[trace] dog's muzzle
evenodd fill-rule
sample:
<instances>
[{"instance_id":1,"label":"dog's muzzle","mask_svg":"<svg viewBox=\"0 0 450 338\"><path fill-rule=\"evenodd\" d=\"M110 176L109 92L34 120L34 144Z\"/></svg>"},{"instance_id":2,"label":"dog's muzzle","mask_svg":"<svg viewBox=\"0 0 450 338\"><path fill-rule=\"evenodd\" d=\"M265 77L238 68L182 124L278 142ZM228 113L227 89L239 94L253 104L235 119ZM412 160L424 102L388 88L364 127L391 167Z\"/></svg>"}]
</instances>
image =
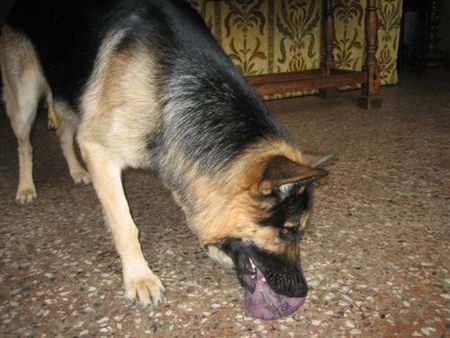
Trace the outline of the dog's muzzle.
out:
<instances>
[{"instance_id":1,"label":"dog's muzzle","mask_svg":"<svg viewBox=\"0 0 450 338\"><path fill-rule=\"evenodd\" d=\"M238 278L245 290L244 300L247 310L256 317L263 319L276 319L290 314L295 311L304 303L308 288L302 271L294 264L288 262L279 255L273 254L258 248L254 244L237 239L231 239L224 242L220 248L232 258L237 274Z\"/></svg>"}]
</instances>

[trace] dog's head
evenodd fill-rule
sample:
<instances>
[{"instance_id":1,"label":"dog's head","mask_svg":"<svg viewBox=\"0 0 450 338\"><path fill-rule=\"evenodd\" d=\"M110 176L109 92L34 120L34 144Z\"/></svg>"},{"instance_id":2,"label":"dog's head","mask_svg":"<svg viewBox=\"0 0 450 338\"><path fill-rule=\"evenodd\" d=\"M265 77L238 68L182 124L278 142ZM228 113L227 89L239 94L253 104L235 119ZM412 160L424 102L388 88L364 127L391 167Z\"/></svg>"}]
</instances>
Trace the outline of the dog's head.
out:
<instances>
[{"instance_id":1,"label":"dog's head","mask_svg":"<svg viewBox=\"0 0 450 338\"><path fill-rule=\"evenodd\" d=\"M313 165L305 165L281 155L270 155L257 162L245 160L250 164L237 167L245 168L244 183L237 189L221 189L221 193L214 196L214 204L207 209L215 214L209 218L206 211L202 216L202 227L196 229L202 243L207 249L210 256L224 265L234 267L240 282L246 291L246 304L248 309L257 316L268 317L260 312L266 311L268 307L277 312L276 317L290 313L301 305L308 289L301 267L299 251L299 238L302 230L306 225L312 207L313 182L326 175L326 171Z\"/></svg>"}]
</instances>

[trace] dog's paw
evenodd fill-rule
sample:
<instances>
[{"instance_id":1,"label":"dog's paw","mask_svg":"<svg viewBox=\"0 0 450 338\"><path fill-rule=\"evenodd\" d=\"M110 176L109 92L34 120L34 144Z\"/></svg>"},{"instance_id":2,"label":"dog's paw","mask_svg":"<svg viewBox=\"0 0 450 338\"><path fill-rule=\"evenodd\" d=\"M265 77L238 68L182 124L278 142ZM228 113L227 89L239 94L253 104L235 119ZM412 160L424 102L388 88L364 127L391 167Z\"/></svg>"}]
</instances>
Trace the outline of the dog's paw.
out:
<instances>
[{"instance_id":1,"label":"dog's paw","mask_svg":"<svg viewBox=\"0 0 450 338\"><path fill-rule=\"evenodd\" d=\"M79 184L83 183L86 185L90 183L91 181L89 174L83 169L80 170L72 173L71 172L71 176L75 184Z\"/></svg>"},{"instance_id":2,"label":"dog's paw","mask_svg":"<svg viewBox=\"0 0 450 338\"><path fill-rule=\"evenodd\" d=\"M138 302L143 306L151 305L156 306L162 303L164 288L160 280L150 269L145 262L143 263L135 264L131 267L124 268L125 295L128 300L132 302Z\"/></svg>"},{"instance_id":3,"label":"dog's paw","mask_svg":"<svg viewBox=\"0 0 450 338\"><path fill-rule=\"evenodd\" d=\"M37 197L37 195L35 187L31 187L27 188L19 188L16 195L16 200L18 204L29 204L34 201Z\"/></svg>"}]
</instances>

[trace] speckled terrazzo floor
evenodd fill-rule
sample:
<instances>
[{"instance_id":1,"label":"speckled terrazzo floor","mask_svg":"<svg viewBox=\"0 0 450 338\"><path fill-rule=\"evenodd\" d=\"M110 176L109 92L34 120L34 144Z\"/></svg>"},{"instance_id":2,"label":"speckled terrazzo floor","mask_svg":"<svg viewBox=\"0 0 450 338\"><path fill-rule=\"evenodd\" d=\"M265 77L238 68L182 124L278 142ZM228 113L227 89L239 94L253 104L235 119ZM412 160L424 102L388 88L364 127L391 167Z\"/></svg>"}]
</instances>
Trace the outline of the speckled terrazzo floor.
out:
<instances>
[{"instance_id":1,"label":"speckled terrazzo floor","mask_svg":"<svg viewBox=\"0 0 450 338\"><path fill-rule=\"evenodd\" d=\"M359 109L354 105L359 92L347 92L327 102L313 96L270 102L277 118L287 126L301 147L316 151L337 153L339 160L329 168L331 174L316 190L315 214L302 242L303 262L310 288L306 304L292 316L281 320L266 322L250 318L243 308L242 291L232 271L223 270L207 258L185 225L183 215L157 180L143 172L129 171L124 178L134 218L141 227L143 250L152 268L161 278L166 287L165 301L160 307L143 309L125 303L122 294L121 268L103 221L100 207L91 186L73 186L57 143L55 133L46 131L45 116L38 117L33 136L35 155L35 178L39 200L31 206L17 206L14 201L17 177L16 143L3 112L0 119L0 337L79 337L141 337L146 336L177 337L394 337L445 337L450 327L450 72L440 70L426 74L421 78L409 75L400 86L381 88L385 100L383 109L374 113Z\"/></svg>"}]
</instances>

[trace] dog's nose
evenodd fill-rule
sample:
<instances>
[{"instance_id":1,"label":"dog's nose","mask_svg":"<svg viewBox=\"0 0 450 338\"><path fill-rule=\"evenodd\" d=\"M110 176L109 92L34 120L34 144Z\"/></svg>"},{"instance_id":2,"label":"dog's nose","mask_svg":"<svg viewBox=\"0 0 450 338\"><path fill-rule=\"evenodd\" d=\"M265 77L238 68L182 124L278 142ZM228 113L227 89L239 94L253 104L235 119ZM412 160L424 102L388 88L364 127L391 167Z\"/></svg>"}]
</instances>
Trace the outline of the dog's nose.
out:
<instances>
[{"instance_id":1,"label":"dog's nose","mask_svg":"<svg viewBox=\"0 0 450 338\"><path fill-rule=\"evenodd\" d=\"M294 291L295 297L298 297L305 298L308 292L308 287L306 283L300 283L300 284L296 286Z\"/></svg>"},{"instance_id":2,"label":"dog's nose","mask_svg":"<svg viewBox=\"0 0 450 338\"><path fill-rule=\"evenodd\" d=\"M277 280L282 281L282 282L278 284L278 292L285 295L289 297L299 297L303 298L306 297L308 290L308 286L301 273L297 272L292 274L281 277Z\"/></svg>"},{"instance_id":3,"label":"dog's nose","mask_svg":"<svg viewBox=\"0 0 450 338\"><path fill-rule=\"evenodd\" d=\"M303 276L301 272L298 271L292 275L290 286L291 290L291 296L294 297L298 297L305 298L308 292L308 287L306 281Z\"/></svg>"}]
</instances>

